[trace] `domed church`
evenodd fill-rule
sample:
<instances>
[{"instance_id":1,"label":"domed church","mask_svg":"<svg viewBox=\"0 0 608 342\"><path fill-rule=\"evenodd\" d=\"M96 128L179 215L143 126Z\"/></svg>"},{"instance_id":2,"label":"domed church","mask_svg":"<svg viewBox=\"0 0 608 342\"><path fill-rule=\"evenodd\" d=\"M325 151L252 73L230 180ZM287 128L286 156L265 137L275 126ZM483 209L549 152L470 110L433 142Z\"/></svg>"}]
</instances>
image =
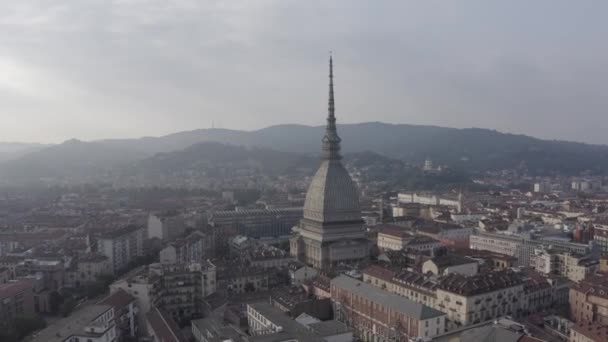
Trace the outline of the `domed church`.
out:
<instances>
[{"instance_id":1,"label":"domed church","mask_svg":"<svg viewBox=\"0 0 608 342\"><path fill-rule=\"evenodd\" d=\"M366 237L359 201L359 192L356 185L341 162L340 147L341 140L337 132L335 112L333 81L333 62L330 56L328 114L325 134L322 140L322 147L321 164L310 185L306 197L303 214L298 231L290 240L290 247L291 255L301 261L319 269L329 269L341 263L353 263L367 258L369 253L369 242Z\"/></svg>"}]
</instances>

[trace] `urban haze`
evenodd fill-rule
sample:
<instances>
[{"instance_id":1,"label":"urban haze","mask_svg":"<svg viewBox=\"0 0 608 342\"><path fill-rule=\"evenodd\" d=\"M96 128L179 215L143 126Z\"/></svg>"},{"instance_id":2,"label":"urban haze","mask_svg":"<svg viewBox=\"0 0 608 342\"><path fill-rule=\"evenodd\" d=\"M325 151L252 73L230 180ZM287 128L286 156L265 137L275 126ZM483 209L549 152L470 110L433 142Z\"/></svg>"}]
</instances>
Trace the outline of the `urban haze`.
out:
<instances>
[{"instance_id":1,"label":"urban haze","mask_svg":"<svg viewBox=\"0 0 608 342\"><path fill-rule=\"evenodd\" d=\"M598 1L297 1L89 0L0 2L0 342L608 342L608 147L605 133L606 3Z\"/></svg>"}]
</instances>

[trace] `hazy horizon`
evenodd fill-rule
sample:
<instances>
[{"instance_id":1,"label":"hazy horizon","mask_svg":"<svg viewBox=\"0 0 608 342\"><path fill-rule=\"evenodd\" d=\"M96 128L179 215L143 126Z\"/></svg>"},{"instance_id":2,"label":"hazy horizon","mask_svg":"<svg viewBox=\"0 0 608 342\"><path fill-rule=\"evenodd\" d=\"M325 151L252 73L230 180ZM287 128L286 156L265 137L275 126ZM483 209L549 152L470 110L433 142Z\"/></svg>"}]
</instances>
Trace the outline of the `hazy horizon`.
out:
<instances>
[{"instance_id":1,"label":"hazy horizon","mask_svg":"<svg viewBox=\"0 0 608 342\"><path fill-rule=\"evenodd\" d=\"M251 130L282 124L322 125L326 111L328 50L334 50L338 123L382 122L462 128L477 127L542 138L601 144L608 144L604 127L608 126L608 98L602 90L608 80L608 51L604 42L608 24L603 18L608 3L599 1L579 3L561 0L495 2L478 0L455 2L433 1L335 1L235 0L230 2L185 0L47 1L38 0L25 3L0 3L0 98L4 106L0 116L0 141L56 143L75 138L83 141L157 136L208 127Z\"/></svg>"},{"instance_id":2,"label":"hazy horizon","mask_svg":"<svg viewBox=\"0 0 608 342\"><path fill-rule=\"evenodd\" d=\"M311 127L324 127L326 123L322 122L321 124L311 125L291 123L280 123L268 126L252 129L237 129L226 127L209 127L193 128L181 131L170 132L165 134L117 137L93 139L82 139L77 137L73 137L63 140L55 142L21 141L4 141L0 140L0 144L29 144L52 145L58 145L72 140L76 140L84 142L90 142L110 140L126 140L162 137L186 132L209 129L226 130L248 132L252 132L278 126L287 126L291 125ZM391 125L399 125L422 126L436 127L452 129L483 129L495 131L502 134L522 135L543 140L552 141L550 140L596 145L608 145L603 143L592 143L581 141L560 139L544 138L522 133L514 132L509 132L498 130L492 128L476 127L451 127L435 125L414 124L404 123L394 123L378 121L367 121L363 122L345 122L347 123L338 122L338 134L340 130L340 125L355 125L377 123Z\"/></svg>"}]
</instances>

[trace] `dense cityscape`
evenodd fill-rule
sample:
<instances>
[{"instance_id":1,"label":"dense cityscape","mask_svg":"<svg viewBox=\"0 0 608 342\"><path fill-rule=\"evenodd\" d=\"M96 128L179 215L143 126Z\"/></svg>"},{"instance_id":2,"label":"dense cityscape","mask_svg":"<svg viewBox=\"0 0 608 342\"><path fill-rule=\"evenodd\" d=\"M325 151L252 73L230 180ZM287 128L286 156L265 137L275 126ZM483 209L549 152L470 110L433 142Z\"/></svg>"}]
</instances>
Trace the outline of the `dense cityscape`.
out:
<instances>
[{"instance_id":1,"label":"dense cityscape","mask_svg":"<svg viewBox=\"0 0 608 342\"><path fill-rule=\"evenodd\" d=\"M518 342L551 341L596 342L608 341L608 187L604 176L597 174L538 176L519 164L510 169L478 172L464 178L448 166L436 164L430 157L419 163L404 163L371 154L344 156L336 118L332 61L330 57L328 113L324 135L319 137L321 152L317 170L303 167L275 174L254 164L230 161L203 172L169 173L157 187L132 179L126 183L87 183L5 187L0 198L0 340L40 342L177 341L215 342L350 341L485 341ZM225 145L213 145L221 156L235 152ZM394 175L408 173L403 182Z\"/></svg>"}]
</instances>

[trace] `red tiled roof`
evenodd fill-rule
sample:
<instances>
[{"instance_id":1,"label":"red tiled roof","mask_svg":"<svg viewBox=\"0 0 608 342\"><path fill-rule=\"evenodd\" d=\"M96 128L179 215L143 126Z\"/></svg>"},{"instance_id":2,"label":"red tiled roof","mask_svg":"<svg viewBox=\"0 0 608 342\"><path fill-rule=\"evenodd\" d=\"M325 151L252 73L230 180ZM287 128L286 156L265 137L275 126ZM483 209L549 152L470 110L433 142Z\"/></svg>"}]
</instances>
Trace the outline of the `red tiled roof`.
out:
<instances>
[{"instance_id":1,"label":"red tiled roof","mask_svg":"<svg viewBox=\"0 0 608 342\"><path fill-rule=\"evenodd\" d=\"M149 324L152 328L158 340L165 342L186 342L185 338L183 337L177 324L167 313L155 307L146 314L146 318Z\"/></svg>"},{"instance_id":2,"label":"red tiled roof","mask_svg":"<svg viewBox=\"0 0 608 342\"><path fill-rule=\"evenodd\" d=\"M395 225L390 225L386 224L379 227L378 232L379 234L383 234L392 236L400 238L406 237L410 236L409 235L406 228Z\"/></svg>"},{"instance_id":3,"label":"red tiled roof","mask_svg":"<svg viewBox=\"0 0 608 342\"><path fill-rule=\"evenodd\" d=\"M33 281L23 279L25 280L20 280L15 282L11 282L4 284L0 284L0 299L10 298L28 289L33 287Z\"/></svg>"},{"instance_id":4,"label":"red tiled roof","mask_svg":"<svg viewBox=\"0 0 608 342\"><path fill-rule=\"evenodd\" d=\"M119 290L109 295L100 301L98 304L110 305L116 308L119 307L123 307L134 301L134 298L123 290L119 288Z\"/></svg>"},{"instance_id":5,"label":"red tiled roof","mask_svg":"<svg viewBox=\"0 0 608 342\"><path fill-rule=\"evenodd\" d=\"M515 286L523 283L521 276L510 270L503 271L500 271L477 274L473 276L466 276L459 274L453 273L441 279L438 287L444 290L466 296L472 296Z\"/></svg>"},{"instance_id":6,"label":"red tiled roof","mask_svg":"<svg viewBox=\"0 0 608 342\"><path fill-rule=\"evenodd\" d=\"M395 276L395 272L392 270L383 267L378 265L370 265L362 271L362 273L387 281L391 281L394 276Z\"/></svg>"}]
</instances>

